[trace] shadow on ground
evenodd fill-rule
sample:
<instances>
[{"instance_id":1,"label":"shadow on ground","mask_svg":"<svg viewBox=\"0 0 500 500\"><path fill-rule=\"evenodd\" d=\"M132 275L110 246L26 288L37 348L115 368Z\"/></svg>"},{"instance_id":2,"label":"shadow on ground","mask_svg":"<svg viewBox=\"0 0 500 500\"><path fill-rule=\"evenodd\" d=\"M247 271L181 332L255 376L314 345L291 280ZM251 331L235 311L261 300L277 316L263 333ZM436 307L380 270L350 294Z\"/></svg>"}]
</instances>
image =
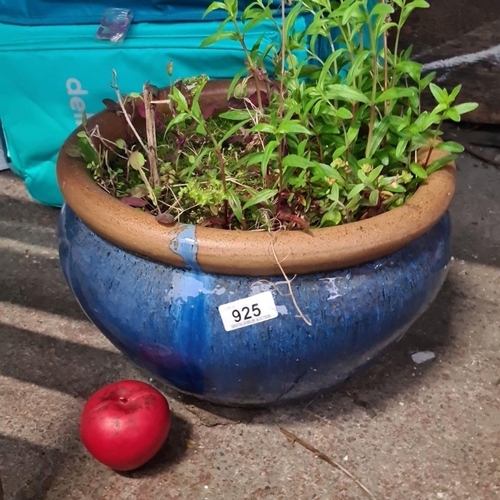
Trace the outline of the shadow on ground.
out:
<instances>
[{"instance_id":1,"label":"shadow on ground","mask_svg":"<svg viewBox=\"0 0 500 500\"><path fill-rule=\"evenodd\" d=\"M52 450L42 446L35 445L23 440L5 436L0 433L0 448L2 452L0 456L0 464L2 468L2 480L4 490L9 500L26 500L30 499L43 500L48 492L62 462L66 458L66 454L58 450ZM15 492L12 496L9 492Z\"/></svg>"}]
</instances>

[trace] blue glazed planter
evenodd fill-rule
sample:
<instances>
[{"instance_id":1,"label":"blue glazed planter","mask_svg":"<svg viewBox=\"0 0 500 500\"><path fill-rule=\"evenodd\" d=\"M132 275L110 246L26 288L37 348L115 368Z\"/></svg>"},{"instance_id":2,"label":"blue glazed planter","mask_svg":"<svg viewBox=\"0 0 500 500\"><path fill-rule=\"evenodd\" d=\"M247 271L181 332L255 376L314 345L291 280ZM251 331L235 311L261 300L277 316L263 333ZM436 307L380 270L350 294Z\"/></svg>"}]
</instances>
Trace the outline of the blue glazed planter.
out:
<instances>
[{"instance_id":1,"label":"blue glazed planter","mask_svg":"<svg viewBox=\"0 0 500 500\"><path fill-rule=\"evenodd\" d=\"M294 296L313 326L308 326L298 317L282 278L276 276L259 278L210 274L166 265L131 254L103 240L88 228L66 205L62 210L59 225L59 250L63 271L70 286L86 314L111 342L136 363L179 390L216 403L228 405L263 405L311 395L341 382L403 335L434 299L444 281L450 256L450 221L448 213L429 231L399 251L370 263L343 270L297 276L293 283ZM230 332L225 332L217 306L272 289L279 314L278 318Z\"/></svg>"}]
</instances>

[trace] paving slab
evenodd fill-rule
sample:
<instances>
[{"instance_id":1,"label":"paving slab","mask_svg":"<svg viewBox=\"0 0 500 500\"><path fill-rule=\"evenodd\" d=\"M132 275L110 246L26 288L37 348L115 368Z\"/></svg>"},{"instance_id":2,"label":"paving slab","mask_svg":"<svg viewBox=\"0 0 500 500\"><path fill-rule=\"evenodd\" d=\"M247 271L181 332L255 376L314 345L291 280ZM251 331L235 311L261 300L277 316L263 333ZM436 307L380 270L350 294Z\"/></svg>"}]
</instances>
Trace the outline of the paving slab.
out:
<instances>
[{"instance_id":1,"label":"paving slab","mask_svg":"<svg viewBox=\"0 0 500 500\"><path fill-rule=\"evenodd\" d=\"M454 256L446 283L435 302L404 338L388 350L381 359L337 389L305 401L267 409L245 410L216 407L183 397L153 381L168 397L174 414L169 440L154 460L138 471L119 474L92 460L81 444L78 433L79 414L87 397L103 385L126 377L149 381L149 377L124 358L85 317L72 296L59 270L55 230L58 210L39 205L30 200L21 181L9 172L0 172L0 471L6 500L147 500L360 499L369 497L352 478L299 444L293 445L280 429L290 432L341 465L379 499L500 499L500 172L464 155L459 161L459 189L451 210L454 227ZM413 353L431 351L436 357L418 365L412 358Z\"/></svg>"}]
</instances>

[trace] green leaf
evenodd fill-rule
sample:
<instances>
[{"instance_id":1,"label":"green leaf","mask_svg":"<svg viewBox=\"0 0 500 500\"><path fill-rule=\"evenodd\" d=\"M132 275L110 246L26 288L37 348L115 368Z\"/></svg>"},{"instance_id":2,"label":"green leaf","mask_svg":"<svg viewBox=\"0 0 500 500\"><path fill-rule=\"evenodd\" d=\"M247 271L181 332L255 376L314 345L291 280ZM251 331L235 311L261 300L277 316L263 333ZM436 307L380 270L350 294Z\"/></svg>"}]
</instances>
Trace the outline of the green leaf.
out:
<instances>
[{"instance_id":1,"label":"green leaf","mask_svg":"<svg viewBox=\"0 0 500 500\"><path fill-rule=\"evenodd\" d=\"M320 75L317 82L317 88L323 88L325 81L331 74L331 68L337 60L344 52L342 49L339 49L330 54L322 66Z\"/></svg>"},{"instance_id":2,"label":"green leaf","mask_svg":"<svg viewBox=\"0 0 500 500\"><path fill-rule=\"evenodd\" d=\"M348 120L352 119L353 115L351 111L348 109L344 107L343 107L336 109L335 115L339 118L343 120Z\"/></svg>"},{"instance_id":3,"label":"green leaf","mask_svg":"<svg viewBox=\"0 0 500 500\"><path fill-rule=\"evenodd\" d=\"M129 156L128 160L128 164L134 169L137 170L141 170L144 166L146 161L145 158L141 152L137 151L133 151Z\"/></svg>"},{"instance_id":4,"label":"green leaf","mask_svg":"<svg viewBox=\"0 0 500 500\"><path fill-rule=\"evenodd\" d=\"M421 9L429 8L430 6L430 5L427 1L423 0L415 0L409 5L412 5L416 8L423 8Z\"/></svg>"},{"instance_id":5,"label":"green leaf","mask_svg":"<svg viewBox=\"0 0 500 500\"><path fill-rule=\"evenodd\" d=\"M350 145L354 142L355 142L358 136L360 128L361 123L359 121L355 121L349 128L347 134L347 144Z\"/></svg>"},{"instance_id":6,"label":"green leaf","mask_svg":"<svg viewBox=\"0 0 500 500\"><path fill-rule=\"evenodd\" d=\"M343 8L344 11L342 16L341 23L343 25L349 24L353 19L356 15L355 11L360 9L359 8L359 2L344 2L344 3L340 9L339 7L339 11Z\"/></svg>"},{"instance_id":7,"label":"green leaf","mask_svg":"<svg viewBox=\"0 0 500 500\"><path fill-rule=\"evenodd\" d=\"M384 117L381 121L376 123L374 126L373 136L369 151L367 151L367 157L370 158L375 154L383 140L386 136L388 132L390 124L390 115Z\"/></svg>"},{"instance_id":8,"label":"green leaf","mask_svg":"<svg viewBox=\"0 0 500 500\"><path fill-rule=\"evenodd\" d=\"M340 192L339 185L336 183L335 183L331 186L329 194L327 195L328 199L329 199L335 203L337 203L339 200Z\"/></svg>"},{"instance_id":9,"label":"green leaf","mask_svg":"<svg viewBox=\"0 0 500 500\"><path fill-rule=\"evenodd\" d=\"M404 139L400 139L398 143L396 148L395 155L398 160L406 156L406 150L408 146L409 141L410 140L402 138Z\"/></svg>"},{"instance_id":10,"label":"green leaf","mask_svg":"<svg viewBox=\"0 0 500 500\"><path fill-rule=\"evenodd\" d=\"M184 95L177 87L173 87L172 89L172 93L171 97L175 102L179 111L183 112L187 112L189 108L186 99Z\"/></svg>"},{"instance_id":11,"label":"green leaf","mask_svg":"<svg viewBox=\"0 0 500 500\"><path fill-rule=\"evenodd\" d=\"M179 123L181 123L185 121L190 117L187 113L183 112L178 114L173 118L169 122L166 130L168 131L175 125Z\"/></svg>"},{"instance_id":12,"label":"green leaf","mask_svg":"<svg viewBox=\"0 0 500 500\"><path fill-rule=\"evenodd\" d=\"M99 165L101 162L99 155L90 139L87 135L85 131L81 131L77 133L78 141L78 147L83 158L88 164L94 163L95 165Z\"/></svg>"},{"instance_id":13,"label":"green leaf","mask_svg":"<svg viewBox=\"0 0 500 500\"><path fill-rule=\"evenodd\" d=\"M412 2L408 3L403 7L402 12L400 16L400 24L402 23L404 24L411 13L412 12L417 8L429 8L429 3L424 0L415 0Z\"/></svg>"},{"instance_id":14,"label":"green leaf","mask_svg":"<svg viewBox=\"0 0 500 500\"><path fill-rule=\"evenodd\" d=\"M451 120L456 122L460 122L461 118L460 114L459 114L455 108L449 108L444 114L444 118L447 119L451 119Z\"/></svg>"},{"instance_id":15,"label":"green leaf","mask_svg":"<svg viewBox=\"0 0 500 500\"><path fill-rule=\"evenodd\" d=\"M370 64L365 63L366 59L373 57L369 50L363 50L355 56L354 60L351 65L348 72L347 76L345 79L346 82L355 82L364 72L365 74L368 66L369 69Z\"/></svg>"},{"instance_id":16,"label":"green leaf","mask_svg":"<svg viewBox=\"0 0 500 500\"><path fill-rule=\"evenodd\" d=\"M454 108L457 112L460 115L468 113L478 108L478 103L477 103L467 102L469 103L464 103L454 106Z\"/></svg>"},{"instance_id":17,"label":"green leaf","mask_svg":"<svg viewBox=\"0 0 500 500\"><path fill-rule=\"evenodd\" d=\"M322 178L326 177L331 178L337 181L340 185L344 186L345 185L345 181L342 176L338 170L330 166L323 163L318 163L317 167L318 166L321 172L321 174Z\"/></svg>"},{"instance_id":18,"label":"green leaf","mask_svg":"<svg viewBox=\"0 0 500 500\"><path fill-rule=\"evenodd\" d=\"M369 202L371 206L377 206L379 202L380 195L378 190L373 190L370 194L369 198Z\"/></svg>"},{"instance_id":19,"label":"green leaf","mask_svg":"<svg viewBox=\"0 0 500 500\"><path fill-rule=\"evenodd\" d=\"M228 189L227 192L229 205L235 216L240 223L243 221L243 212L241 202L239 198L237 193L232 189Z\"/></svg>"},{"instance_id":20,"label":"green leaf","mask_svg":"<svg viewBox=\"0 0 500 500\"><path fill-rule=\"evenodd\" d=\"M203 15L203 19L204 18L210 13L215 10L221 10L228 11L227 7L224 2L218 1L214 1L208 6Z\"/></svg>"},{"instance_id":21,"label":"green leaf","mask_svg":"<svg viewBox=\"0 0 500 500\"><path fill-rule=\"evenodd\" d=\"M344 100L352 103L359 102L365 103L369 104L369 99L365 94L358 90L347 85L343 84L335 84L326 86L326 95L327 99L333 100L337 99L340 100Z\"/></svg>"},{"instance_id":22,"label":"green leaf","mask_svg":"<svg viewBox=\"0 0 500 500\"><path fill-rule=\"evenodd\" d=\"M277 133L275 127L268 123L259 123L255 125L254 125L251 130L253 132L259 132L273 134Z\"/></svg>"},{"instance_id":23,"label":"green leaf","mask_svg":"<svg viewBox=\"0 0 500 500\"><path fill-rule=\"evenodd\" d=\"M408 88L404 87L392 87L381 93L375 101L376 104L386 101L396 100L401 98L414 96L416 94L415 89Z\"/></svg>"},{"instance_id":24,"label":"green leaf","mask_svg":"<svg viewBox=\"0 0 500 500\"><path fill-rule=\"evenodd\" d=\"M449 98L447 93L445 89L442 89L438 86L433 83L430 83L430 88L431 92L435 99L439 104L443 104L447 105L448 103Z\"/></svg>"},{"instance_id":25,"label":"green leaf","mask_svg":"<svg viewBox=\"0 0 500 500\"><path fill-rule=\"evenodd\" d=\"M230 110L219 115L219 117L228 120L234 121L238 121L249 120L251 117L249 111L245 110Z\"/></svg>"},{"instance_id":26,"label":"green leaf","mask_svg":"<svg viewBox=\"0 0 500 500\"><path fill-rule=\"evenodd\" d=\"M435 78L437 73L435 72L431 72L420 80L419 85L419 90L422 91L427 88L434 79Z\"/></svg>"},{"instance_id":27,"label":"green leaf","mask_svg":"<svg viewBox=\"0 0 500 500\"><path fill-rule=\"evenodd\" d=\"M321 224L319 224L323 227L329 227L339 225L342 219L342 216L339 210L330 210L324 214L321 220Z\"/></svg>"},{"instance_id":28,"label":"green leaf","mask_svg":"<svg viewBox=\"0 0 500 500\"><path fill-rule=\"evenodd\" d=\"M457 85L452 91L450 95L450 102L454 102L461 90L462 86L463 85Z\"/></svg>"},{"instance_id":29,"label":"green leaf","mask_svg":"<svg viewBox=\"0 0 500 500\"><path fill-rule=\"evenodd\" d=\"M262 154L261 172L263 179L267 173L267 169L269 162L271 158L276 152L279 142L275 140L272 140L267 143L265 147L263 155Z\"/></svg>"},{"instance_id":30,"label":"green leaf","mask_svg":"<svg viewBox=\"0 0 500 500\"><path fill-rule=\"evenodd\" d=\"M420 165L416 163L411 163L409 167L410 171L418 178L423 180L427 178L428 174L426 170Z\"/></svg>"},{"instance_id":31,"label":"green leaf","mask_svg":"<svg viewBox=\"0 0 500 500\"><path fill-rule=\"evenodd\" d=\"M415 124L420 132L424 132L430 127L435 124L438 124L441 120L440 116L435 111L431 113L424 111L418 117L415 121Z\"/></svg>"},{"instance_id":32,"label":"green leaf","mask_svg":"<svg viewBox=\"0 0 500 500\"><path fill-rule=\"evenodd\" d=\"M306 148L308 143L308 139L304 139L304 140L300 142L297 146L297 153L298 155L303 156L305 153Z\"/></svg>"},{"instance_id":33,"label":"green leaf","mask_svg":"<svg viewBox=\"0 0 500 500\"><path fill-rule=\"evenodd\" d=\"M349 192L347 198L349 200L353 199L356 195L358 195L365 189L365 185L363 184L356 184Z\"/></svg>"},{"instance_id":34,"label":"green leaf","mask_svg":"<svg viewBox=\"0 0 500 500\"><path fill-rule=\"evenodd\" d=\"M368 182L370 183L374 183L378 177L379 177L383 170L384 166L385 165L379 165L379 166L373 169L368 175Z\"/></svg>"},{"instance_id":35,"label":"green leaf","mask_svg":"<svg viewBox=\"0 0 500 500\"><path fill-rule=\"evenodd\" d=\"M407 61L402 61L398 62L396 68L398 72L402 73L407 74L416 82L421 82L420 78L423 66L423 65L417 62L413 61L405 60Z\"/></svg>"},{"instance_id":36,"label":"green leaf","mask_svg":"<svg viewBox=\"0 0 500 500\"><path fill-rule=\"evenodd\" d=\"M357 195L351 199L345 206L345 209L348 210L354 211L358 209L359 208L360 200L361 199L359 195Z\"/></svg>"},{"instance_id":37,"label":"green leaf","mask_svg":"<svg viewBox=\"0 0 500 500\"><path fill-rule=\"evenodd\" d=\"M200 43L200 48L204 48L208 46L216 43L223 40L229 40L238 41L239 39L238 34L234 32L226 31L221 32L217 32L206 38Z\"/></svg>"},{"instance_id":38,"label":"green leaf","mask_svg":"<svg viewBox=\"0 0 500 500\"><path fill-rule=\"evenodd\" d=\"M386 166L389 164L390 160L389 151L388 153L387 149L382 149L384 150L380 150L376 153L376 157L378 160L383 165L381 166Z\"/></svg>"},{"instance_id":39,"label":"green leaf","mask_svg":"<svg viewBox=\"0 0 500 500\"><path fill-rule=\"evenodd\" d=\"M278 192L278 189L264 189L248 200L244 205L242 209L243 211L253 206L266 202L275 197Z\"/></svg>"},{"instance_id":40,"label":"green leaf","mask_svg":"<svg viewBox=\"0 0 500 500\"><path fill-rule=\"evenodd\" d=\"M434 147L436 147L436 149L444 151L455 154L459 154L463 152L464 151L464 147L460 144L456 142L452 141L448 141L440 143Z\"/></svg>"},{"instance_id":41,"label":"green leaf","mask_svg":"<svg viewBox=\"0 0 500 500\"><path fill-rule=\"evenodd\" d=\"M283 167L309 168L316 165L308 159L304 157L294 154L289 154L282 159L282 163Z\"/></svg>"},{"instance_id":42,"label":"green leaf","mask_svg":"<svg viewBox=\"0 0 500 500\"><path fill-rule=\"evenodd\" d=\"M126 142L122 139L117 139L115 142L115 144L119 149L127 151L127 146Z\"/></svg>"},{"instance_id":43,"label":"green leaf","mask_svg":"<svg viewBox=\"0 0 500 500\"><path fill-rule=\"evenodd\" d=\"M207 131L205 127L204 123L198 123L196 127L196 131L199 135L204 136L208 135L207 134Z\"/></svg>"},{"instance_id":44,"label":"green leaf","mask_svg":"<svg viewBox=\"0 0 500 500\"><path fill-rule=\"evenodd\" d=\"M427 171L428 175L438 170L449 163L455 160L456 159L456 155L452 154L436 160L427 166Z\"/></svg>"},{"instance_id":45,"label":"green leaf","mask_svg":"<svg viewBox=\"0 0 500 500\"><path fill-rule=\"evenodd\" d=\"M219 141L219 146L222 147L222 145L226 142L228 138L232 136L237 132L239 131L241 127L248 123L248 118L236 124L235 124L229 129L226 132L223 137Z\"/></svg>"},{"instance_id":46,"label":"green leaf","mask_svg":"<svg viewBox=\"0 0 500 500\"><path fill-rule=\"evenodd\" d=\"M385 190L392 192L399 193L405 193L406 191L405 187L401 185L389 185L385 187Z\"/></svg>"},{"instance_id":47,"label":"green leaf","mask_svg":"<svg viewBox=\"0 0 500 500\"><path fill-rule=\"evenodd\" d=\"M278 134L304 134L311 135L311 131L298 122L296 121L283 121L279 126L276 132Z\"/></svg>"},{"instance_id":48,"label":"green leaf","mask_svg":"<svg viewBox=\"0 0 500 500\"><path fill-rule=\"evenodd\" d=\"M364 171L360 169L359 171L358 169L357 175L358 179L366 186L368 184L369 184L368 178Z\"/></svg>"},{"instance_id":49,"label":"green leaf","mask_svg":"<svg viewBox=\"0 0 500 500\"><path fill-rule=\"evenodd\" d=\"M339 158L344 154L347 149L347 147L345 146L339 146L334 152L332 157L334 160Z\"/></svg>"},{"instance_id":50,"label":"green leaf","mask_svg":"<svg viewBox=\"0 0 500 500\"><path fill-rule=\"evenodd\" d=\"M375 16L380 16L384 18L388 16L393 13L394 13L394 9L391 5L384 3L378 3L370 12L370 17Z\"/></svg>"}]
</instances>

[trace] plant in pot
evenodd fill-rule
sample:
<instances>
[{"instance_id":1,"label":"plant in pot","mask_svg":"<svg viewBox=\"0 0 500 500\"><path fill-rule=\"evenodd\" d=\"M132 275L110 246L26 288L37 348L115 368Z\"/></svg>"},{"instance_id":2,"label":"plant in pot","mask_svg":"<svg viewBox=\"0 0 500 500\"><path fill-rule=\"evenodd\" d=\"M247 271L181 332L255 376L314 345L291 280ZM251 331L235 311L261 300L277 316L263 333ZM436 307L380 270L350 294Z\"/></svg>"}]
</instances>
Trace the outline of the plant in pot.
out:
<instances>
[{"instance_id":1,"label":"plant in pot","mask_svg":"<svg viewBox=\"0 0 500 500\"><path fill-rule=\"evenodd\" d=\"M256 0L239 13L237 0L214 1L206 11L221 9L226 16L218 31L204 41L205 46L226 38L242 45L242 71L229 81L212 81L202 75L175 81L161 90L147 83L141 93L123 96L114 82L117 101L106 101L107 109L84 123L63 145L58 162L58 179L66 201L60 217L60 255L64 273L81 306L100 330L133 360L179 390L219 403L241 405L266 404L312 394L342 381L401 336L434 299L445 278L450 255L450 223L447 210L455 188L454 157L463 150L459 144L439 140L441 123L475 109L475 103L454 104L460 89L449 92L432 83L433 75L422 75L422 66L398 48L400 31L413 9L429 7L425 0L383 2L312 0L272 3ZM274 37L260 38L253 46L246 45L247 34L264 22L275 25ZM419 96L429 90L436 99L435 109L422 111ZM168 79L172 80L176 67L167 66Z\"/></svg>"}]
</instances>

